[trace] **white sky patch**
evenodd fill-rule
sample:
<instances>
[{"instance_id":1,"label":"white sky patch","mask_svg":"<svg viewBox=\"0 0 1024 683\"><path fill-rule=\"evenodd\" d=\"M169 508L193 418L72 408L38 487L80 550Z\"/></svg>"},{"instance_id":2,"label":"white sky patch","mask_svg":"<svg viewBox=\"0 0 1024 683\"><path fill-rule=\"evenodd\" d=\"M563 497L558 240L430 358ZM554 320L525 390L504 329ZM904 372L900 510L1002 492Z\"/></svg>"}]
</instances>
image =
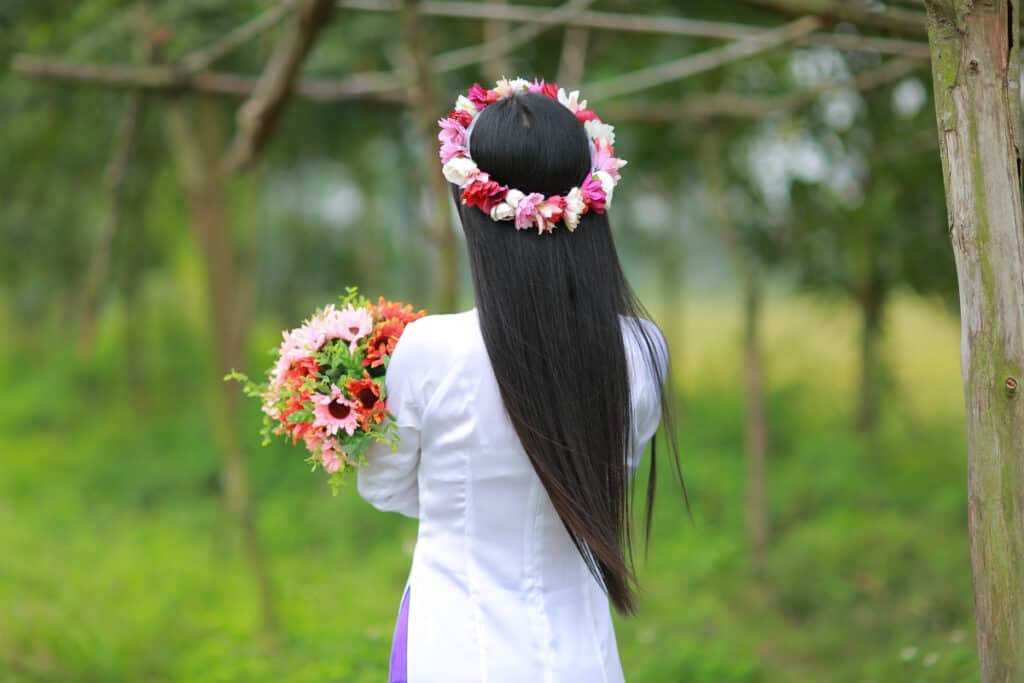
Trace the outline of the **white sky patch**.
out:
<instances>
[{"instance_id":1,"label":"white sky patch","mask_svg":"<svg viewBox=\"0 0 1024 683\"><path fill-rule=\"evenodd\" d=\"M764 197L767 205L772 211L785 211L790 205L790 189L793 181L798 180L809 183L820 183L831 175L831 164L828 154L819 142L804 130L788 131L784 132L773 126L753 140L748 148L746 162L749 174Z\"/></svg>"},{"instance_id":2,"label":"white sky patch","mask_svg":"<svg viewBox=\"0 0 1024 683\"><path fill-rule=\"evenodd\" d=\"M863 100L857 92L850 89L843 89L830 94L824 97L822 102L824 119L831 128L840 131L846 131L853 125L864 104Z\"/></svg>"},{"instance_id":3,"label":"white sky patch","mask_svg":"<svg viewBox=\"0 0 1024 683\"><path fill-rule=\"evenodd\" d=\"M892 92L892 106L895 113L902 118L907 119L915 117L921 110L927 100L927 93L925 87L918 78L910 77L899 82Z\"/></svg>"},{"instance_id":4,"label":"white sky patch","mask_svg":"<svg viewBox=\"0 0 1024 683\"><path fill-rule=\"evenodd\" d=\"M353 182L346 166L336 161L318 160L303 163L296 167L274 174L270 181L271 192L268 202L270 211L300 216L334 231L343 231L360 220L365 213L366 203L360 187Z\"/></svg>"},{"instance_id":5,"label":"white sky patch","mask_svg":"<svg viewBox=\"0 0 1024 683\"><path fill-rule=\"evenodd\" d=\"M790 60L790 71L796 85L806 88L811 88L826 83L844 80L850 78L850 72L845 60L840 52L832 48L812 48L794 51Z\"/></svg>"}]
</instances>

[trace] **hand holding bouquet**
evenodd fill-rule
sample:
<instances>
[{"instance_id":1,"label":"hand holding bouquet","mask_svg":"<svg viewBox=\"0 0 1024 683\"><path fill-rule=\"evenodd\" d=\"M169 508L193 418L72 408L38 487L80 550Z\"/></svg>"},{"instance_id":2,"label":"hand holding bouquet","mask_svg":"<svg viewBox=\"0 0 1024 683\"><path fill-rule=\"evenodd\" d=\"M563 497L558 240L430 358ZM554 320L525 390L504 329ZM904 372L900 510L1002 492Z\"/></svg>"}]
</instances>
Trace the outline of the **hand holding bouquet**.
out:
<instances>
[{"instance_id":1,"label":"hand holding bouquet","mask_svg":"<svg viewBox=\"0 0 1024 683\"><path fill-rule=\"evenodd\" d=\"M388 412L384 377L390 357L406 325L426 314L423 310L414 313L411 306L379 299L377 304L372 304L352 286L342 298L340 307L329 305L319 310L299 327L283 333L283 340L265 384L252 383L245 375L232 371L225 379L241 380L247 395L262 400L264 445L268 444L272 435L284 436L296 444L301 438L310 454L306 460L315 469L320 465L330 476L329 481L336 494L342 472L365 463L364 452L372 442L386 443L394 447L398 431Z\"/></svg>"}]
</instances>

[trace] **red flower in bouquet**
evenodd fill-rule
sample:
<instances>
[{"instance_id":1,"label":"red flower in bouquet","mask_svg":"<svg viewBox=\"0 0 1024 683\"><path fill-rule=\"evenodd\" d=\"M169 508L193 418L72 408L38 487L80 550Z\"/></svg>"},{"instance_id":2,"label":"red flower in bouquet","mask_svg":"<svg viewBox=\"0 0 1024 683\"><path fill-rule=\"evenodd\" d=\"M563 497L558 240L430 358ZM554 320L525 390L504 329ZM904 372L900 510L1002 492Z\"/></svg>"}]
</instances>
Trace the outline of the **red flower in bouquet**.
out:
<instances>
[{"instance_id":1,"label":"red flower in bouquet","mask_svg":"<svg viewBox=\"0 0 1024 683\"><path fill-rule=\"evenodd\" d=\"M386 320L376 328L369 338L366 355L363 361L364 366L371 367L378 367L384 365L385 359L392 354L400 336L405 328L405 322L396 317Z\"/></svg>"},{"instance_id":2,"label":"red flower in bouquet","mask_svg":"<svg viewBox=\"0 0 1024 683\"><path fill-rule=\"evenodd\" d=\"M400 320L403 324L407 324L426 315L426 312L422 310L414 312L411 305L389 301L380 296L377 304L369 306L375 319L380 320L396 319Z\"/></svg>"},{"instance_id":3,"label":"red flower in bouquet","mask_svg":"<svg viewBox=\"0 0 1024 683\"><path fill-rule=\"evenodd\" d=\"M346 385L345 389L355 402L360 424L364 431L370 431L372 425L381 423L387 412L386 402L381 400L380 389L377 383L364 371L363 378L350 380Z\"/></svg>"},{"instance_id":4,"label":"red flower in bouquet","mask_svg":"<svg viewBox=\"0 0 1024 683\"><path fill-rule=\"evenodd\" d=\"M306 377L314 377L318 375L320 371L317 361L311 357L304 357L291 363L290 367L284 374L284 379L285 383L294 388L298 388Z\"/></svg>"}]
</instances>

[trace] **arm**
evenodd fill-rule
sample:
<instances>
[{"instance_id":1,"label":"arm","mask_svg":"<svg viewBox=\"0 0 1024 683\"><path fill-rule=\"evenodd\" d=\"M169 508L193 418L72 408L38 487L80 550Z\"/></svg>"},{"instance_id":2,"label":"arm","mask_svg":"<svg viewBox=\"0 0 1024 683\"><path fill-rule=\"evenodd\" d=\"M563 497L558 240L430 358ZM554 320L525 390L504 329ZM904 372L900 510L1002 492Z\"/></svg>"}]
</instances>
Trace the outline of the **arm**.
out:
<instances>
[{"instance_id":1,"label":"arm","mask_svg":"<svg viewBox=\"0 0 1024 683\"><path fill-rule=\"evenodd\" d=\"M394 451L385 444L373 443L365 454L367 464L357 470L357 488L361 496L373 506L383 511L397 512L410 517L418 517L419 510L418 487L418 469L420 457L420 434L421 404L419 400L415 331L416 322L407 325L390 359L385 380L387 405L398 426L398 448Z\"/></svg>"}]
</instances>

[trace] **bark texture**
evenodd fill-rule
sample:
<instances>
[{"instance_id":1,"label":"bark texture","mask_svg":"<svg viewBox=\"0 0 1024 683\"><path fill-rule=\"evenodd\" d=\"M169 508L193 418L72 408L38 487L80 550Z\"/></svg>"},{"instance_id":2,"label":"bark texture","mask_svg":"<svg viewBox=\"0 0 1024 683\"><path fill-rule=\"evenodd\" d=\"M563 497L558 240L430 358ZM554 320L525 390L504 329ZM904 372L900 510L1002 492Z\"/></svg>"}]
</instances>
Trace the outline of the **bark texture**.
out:
<instances>
[{"instance_id":1,"label":"bark texture","mask_svg":"<svg viewBox=\"0 0 1024 683\"><path fill-rule=\"evenodd\" d=\"M1024 370L1024 227L1021 202L1019 55L1019 0L927 0L938 123L952 242L957 263L962 321L962 367L967 413L968 459L968 507L981 679L984 683L1017 683L1024 680L1024 409L1024 390L1020 387Z\"/></svg>"}]
</instances>

